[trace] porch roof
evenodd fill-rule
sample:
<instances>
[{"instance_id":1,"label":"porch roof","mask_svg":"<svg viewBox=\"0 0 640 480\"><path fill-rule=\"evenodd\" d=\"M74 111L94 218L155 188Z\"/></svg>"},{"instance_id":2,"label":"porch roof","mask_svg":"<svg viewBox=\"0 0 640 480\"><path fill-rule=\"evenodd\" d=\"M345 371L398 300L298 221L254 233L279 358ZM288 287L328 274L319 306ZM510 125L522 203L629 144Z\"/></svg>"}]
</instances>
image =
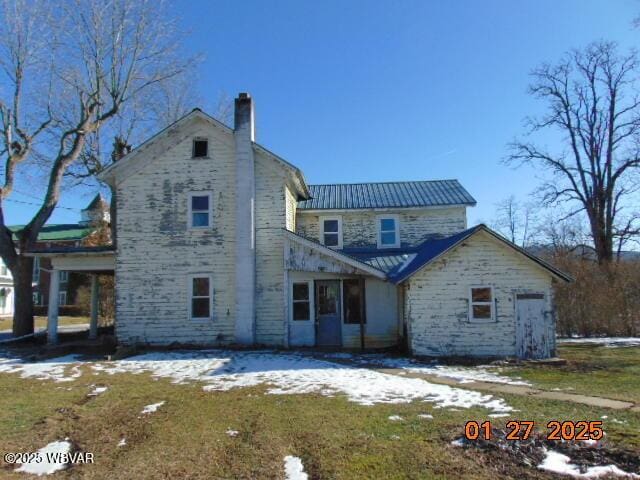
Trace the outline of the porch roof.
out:
<instances>
[{"instance_id":1,"label":"porch roof","mask_svg":"<svg viewBox=\"0 0 640 480\"><path fill-rule=\"evenodd\" d=\"M109 273L115 271L115 248L112 246L96 246L92 247L84 246L79 247L55 247L34 249L26 253L27 256L46 258L50 258L53 269L65 271L73 271L94 272Z\"/></svg>"}]
</instances>

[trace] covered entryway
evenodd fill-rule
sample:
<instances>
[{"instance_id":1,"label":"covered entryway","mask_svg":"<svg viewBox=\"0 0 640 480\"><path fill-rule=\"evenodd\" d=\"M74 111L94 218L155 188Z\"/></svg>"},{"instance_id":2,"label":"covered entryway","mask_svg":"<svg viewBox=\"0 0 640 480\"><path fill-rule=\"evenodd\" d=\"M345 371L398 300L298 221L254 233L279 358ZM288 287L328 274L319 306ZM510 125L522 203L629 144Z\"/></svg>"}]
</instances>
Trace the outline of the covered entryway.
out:
<instances>
[{"instance_id":1,"label":"covered entryway","mask_svg":"<svg viewBox=\"0 0 640 480\"><path fill-rule=\"evenodd\" d=\"M50 258L51 263L48 310L47 329L47 343L52 344L58 343L58 319L60 296L60 272L79 272L91 275L91 309L89 339L97 338L98 324L99 287L98 275L114 275L115 267L115 249L109 245L104 247L86 247L54 248L29 252L29 256Z\"/></svg>"},{"instance_id":2,"label":"covered entryway","mask_svg":"<svg viewBox=\"0 0 640 480\"><path fill-rule=\"evenodd\" d=\"M539 359L551 357L552 343L550 336L554 330L549 326L550 316L547 311L547 303L543 294L539 293L533 293L529 294L516 294L516 353L518 358L527 359Z\"/></svg>"}]
</instances>

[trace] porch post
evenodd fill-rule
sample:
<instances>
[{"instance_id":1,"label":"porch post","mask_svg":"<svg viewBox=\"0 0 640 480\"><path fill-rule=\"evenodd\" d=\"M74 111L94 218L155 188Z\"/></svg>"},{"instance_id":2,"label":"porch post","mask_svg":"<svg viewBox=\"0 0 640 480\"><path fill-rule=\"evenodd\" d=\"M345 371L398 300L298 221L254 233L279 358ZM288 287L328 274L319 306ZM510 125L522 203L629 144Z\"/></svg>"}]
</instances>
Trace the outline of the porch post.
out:
<instances>
[{"instance_id":1,"label":"porch post","mask_svg":"<svg viewBox=\"0 0 640 480\"><path fill-rule=\"evenodd\" d=\"M55 268L50 271L50 281L49 296L48 311L47 334L47 340L49 344L58 344L58 316L60 272Z\"/></svg>"},{"instance_id":2,"label":"porch post","mask_svg":"<svg viewBox=\"0 0 640 480\"><path fill-rule=\"evenodd\" d=\"M98 318L99 283L97 274L91 274L91 312L90 323L89 338L93 339L97 338Z\"/></svg>"}]
</instances>

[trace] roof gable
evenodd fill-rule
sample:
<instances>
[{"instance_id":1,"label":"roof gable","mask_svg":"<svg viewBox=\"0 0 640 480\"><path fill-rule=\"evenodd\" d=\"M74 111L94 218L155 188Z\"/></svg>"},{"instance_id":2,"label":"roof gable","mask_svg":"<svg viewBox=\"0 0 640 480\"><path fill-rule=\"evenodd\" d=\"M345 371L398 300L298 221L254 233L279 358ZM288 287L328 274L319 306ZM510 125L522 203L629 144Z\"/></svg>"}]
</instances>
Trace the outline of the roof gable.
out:
<instances>
[{"instance_id":1,"label":"roof gable","mask_svg":"<svg viewBox=\"0 0 640 480\"><path fill-rule=\"evenodd\" d=\"M517 253L536 263L540 267L546 270L555 277L567 282L573 281L572 277L536 256L519 247L506 239L483 224L480 224L471 228L449 237L435 240L429 240L420 245L417 250L414 258L410 260L393 274L389 275L389 279L395 283L398 284L406 280L436 260L443 257L454 250L466 240L479 232L485 232L493 239L512 249Z\"/></svg>"}]
</instances>

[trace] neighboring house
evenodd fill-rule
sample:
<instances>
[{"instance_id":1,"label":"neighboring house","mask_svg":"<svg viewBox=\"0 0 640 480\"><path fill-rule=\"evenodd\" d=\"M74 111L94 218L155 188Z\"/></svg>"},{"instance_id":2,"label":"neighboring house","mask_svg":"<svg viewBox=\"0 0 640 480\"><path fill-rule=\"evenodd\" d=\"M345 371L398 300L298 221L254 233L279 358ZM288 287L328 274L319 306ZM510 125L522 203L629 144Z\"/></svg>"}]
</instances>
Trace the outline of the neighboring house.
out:
<instances>
[{"instance_id":1,"label":"neighboring house","mask_svg":"<svg viewBox=\"0 0 640 480\"><path fill-rule=\"evenodd\" d=\"M466 210L476 202L457 180L325 185L308 185L299 169L255 142L253 100L245 93L235 100L235 125L233 130L197 108L141 145L100 174L116 191L117 251L70 249L37 253L51 258L58 269L72 264L83 270L116 270L116 334L120 344L179 345L251 344L289 347L380 348L404 344L415 355L452 355L546 357L555 354L553 282L570 280L568 276L514 245L483 225L468 228Z\"/></svg>"},{"instance_id":2,"label":"neighboring house","mask_svg":"<svg viewBox=\"0 0 640 480\"><path fill-rule=\"evenodd\" d=\"M95 233L97 221L109 221L109 205L101 195L96 195L88 205L81 212L81 219L79 223L71 224L49 224L44 226L39 233L35 249L46 249L64 247L76 247L82 244ZM34 307L43 306L48 304L51 264L48 258L35 257L34 262L32 283ZM58 293L59 305L64 306L74 304L76 288L80 285L81 281L70 281L70 271L59 271L60 288ZM11 226L10 229L15 232L24 226ZM6 314L13 315L13 305L11 302L11 311ZM2 281L2 276L0 276L0 284ZM2 302L0 297L0 307Z\"/></svg>"},{"instance_id":3,"label":"neighboring house","mask_svg":"<svg viewBox=\"0 0 640 480\"><path fill-rule=\"evenodd\" d=\"M14 294L13 279L10 271L0 258L0 317L13 316L14 300Z\"/></svg>"}]
</instances>

